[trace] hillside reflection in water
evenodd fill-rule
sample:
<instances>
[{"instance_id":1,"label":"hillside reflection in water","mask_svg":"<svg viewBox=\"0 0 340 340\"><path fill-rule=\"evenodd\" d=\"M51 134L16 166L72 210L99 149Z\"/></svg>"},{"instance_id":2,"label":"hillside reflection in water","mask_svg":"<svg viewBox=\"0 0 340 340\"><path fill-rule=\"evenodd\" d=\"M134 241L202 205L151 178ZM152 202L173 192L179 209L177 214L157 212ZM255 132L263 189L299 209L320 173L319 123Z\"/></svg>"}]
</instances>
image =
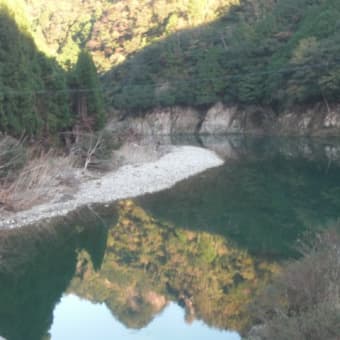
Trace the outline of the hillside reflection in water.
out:
<instances>
[{"instance_id":1,"label":"hillside reflection in water","mask_svg":"<svg viewBox=\"0 0 340 340\"><path fill-rule=\"evenodd\" d=\"M340 173L336 159L329 160L326 153L294 154L271 147L263 153L263 148L273 143L243 145L236 150L238 154L224 166L209 171L180 183L169 190L132 200L126 200L111 206L96 206L79 212L46 226L36 226L0 232L0 335L9 340L61 339L57 332L63 331L62 339L76 339L68 325L75 325L80 314L65 318L73 313L69 301L80 298L83 312L89 311L92 320L96 320L98 306L105 311L106 326L98 322L89 323L98 337L105 327L112 328L119 321L127 339L142 339L145 333L156 338L168 332L166 328L162 330L158 326L175 320L178 328L186 331L185 339L197 339L199 321L210 327L200 339L217 338L222 334L227 339L234 339L236 335L225 330L241 332L252 324L247 309L257 290L265 285L273 274L280 270L280 260L296 256L295 243L307 230L315 230L338 218L340 209ZM179 305L183 313L179 322ZM87 324L88 314L82 322Z\"/></svg>"}]
</instances>

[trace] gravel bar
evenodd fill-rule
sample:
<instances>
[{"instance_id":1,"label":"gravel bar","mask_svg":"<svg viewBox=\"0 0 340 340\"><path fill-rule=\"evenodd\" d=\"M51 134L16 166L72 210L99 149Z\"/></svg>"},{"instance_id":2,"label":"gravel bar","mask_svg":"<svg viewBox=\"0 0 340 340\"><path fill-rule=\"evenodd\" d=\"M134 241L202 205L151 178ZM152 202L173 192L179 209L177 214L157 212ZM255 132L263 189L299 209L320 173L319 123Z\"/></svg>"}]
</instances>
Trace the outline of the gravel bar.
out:
<instances>
[{"instance_id":1,"label":"gravel bar","mask_svg":"<svg viewBox=\"0 0 340 340\"><path fill-rule=\"evenodd\" d=\"M35 206L28 210L16 213L5 219L0 219L0 228L11 228L20 227L40 221L47 218L52 218L58 216L63 216L70 212L75 210L80 207L96 203L109 203L121 199L130 198L167 189L174 185L178 182L203 171L223 164L223 160L210 150L191 146L182 146L178 147L171 147L169 152L155 161L136 165L127 165L123 166L117 170L107 173L99 178L89 180L81 184L79 189L72 199L64 202L51 202Z\"/></svg>"}]
</instances>

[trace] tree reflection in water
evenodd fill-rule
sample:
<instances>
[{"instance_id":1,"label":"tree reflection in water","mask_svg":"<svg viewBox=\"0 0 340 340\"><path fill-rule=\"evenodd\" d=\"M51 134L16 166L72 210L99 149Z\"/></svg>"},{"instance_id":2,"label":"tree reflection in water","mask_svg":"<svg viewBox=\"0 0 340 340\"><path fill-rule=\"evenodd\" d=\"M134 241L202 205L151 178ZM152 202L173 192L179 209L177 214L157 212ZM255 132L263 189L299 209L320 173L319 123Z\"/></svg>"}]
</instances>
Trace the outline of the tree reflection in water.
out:
<instances>
[{"instance_id":1,"label":"tree reflection in water","mask_svg":"<svg viewBox=\"0 0 340 340\"><path fill-rule=\"evenodd\" d=\"M129 327L138 329L145 326L171 301L176 301L185 308L187 323L199 318L211 326L227 329L241 330L248 322L246 306L253 296L255 291L278 269L277 265L261 259L256 259L221 236L201 231L190 231L161 222L148 214L131 200L119 202L119 214L118 223L109 231L105 256L100 270L96 272L92 267L85 251L79 254L77 268L81 268L73 279L68 291L95 302L105 302L115 317Z\"/></svg>"},{"instance_id":2,"label":"tree reflection in water","mask_svg":"<svg viewBox=\"0 0 340 340\"><path fill-rule=\"evenodd\" d=\"M136 329L144 327L172 301L177 303L185 309L187 323L197 319L203 320L206 324L223 329L241 330L248 322L246 306L259 286L264 284L273 272L277 271L277 265L252 257L244 250L239 249L221 236L201 231L190 231L160 221L148 214L131 200L118 203L118 216L106 219L113 226L108 229L92 217L88 218L82 213L83 218L72 224L66 223L45 227L32 227L1 232L0 237L2 262L0 268L0 334L9 340L24 339L46 339L53 320L53 310L64 292L72 293L91 301L105 303L115 317L128 327Z\"/></svg>"},{"instance_id":3,"label":"tree reflection in water","mask_svg":"<svg viewBox=\"0 0 340 340\"><path fill-rule=\"evenodd\" d=\"M209 171L181 183L169 190L142 197L134 201L126 200L109 207L94 207L100 217L85 210L71 218L54 225L38 226L0 232L0 334L9 340L33 340L47 338L52 321L54 308L64 292L75 294L90 301L104 303L115 317L128 327L138 329L145 326L172 301L184 307L186 321L202 320L210 326L242 332L251 322L247 307L257 290L266 285L273 273L279 271L279 266L275 261L295 255L292 248L296 240L310 227L314 228L338 217L340 206L339 188L333 184L340 182L338 166L314 159L288 158L275 153L270 157L243 159Z\"/></svg>"}]
</instances>

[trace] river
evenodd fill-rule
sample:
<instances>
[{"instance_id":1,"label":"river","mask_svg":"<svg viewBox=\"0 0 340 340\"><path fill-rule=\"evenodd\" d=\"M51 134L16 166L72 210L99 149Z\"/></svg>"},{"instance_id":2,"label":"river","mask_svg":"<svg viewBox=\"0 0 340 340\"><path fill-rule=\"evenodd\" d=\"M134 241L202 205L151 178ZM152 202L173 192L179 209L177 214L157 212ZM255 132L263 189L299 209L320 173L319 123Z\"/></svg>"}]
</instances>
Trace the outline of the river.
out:
<instances>
[{"instance_id":1,"label":"river","mask_svg":"<svg viewBox=\"0 0 340 340\"><path fill-rule=\"evenodd\" d=\"M340 141L335 139L261 138L244 138L235 136L228 139L204 139L199 142L213 148L226 158L225 165L212 169L183 181L168 190L106 205L98 205L82 209L68 217L58 218L49 225L37 225L0 232L0 335L8 340L127 339L131 340L152 339L213 339L238 340L252 324L248 307L257 292L279 271L284 261L298 257L298 242L304 235L327 227L340 217L340 176L338 156L340 148Z\"/></svg>"}]
</instances>

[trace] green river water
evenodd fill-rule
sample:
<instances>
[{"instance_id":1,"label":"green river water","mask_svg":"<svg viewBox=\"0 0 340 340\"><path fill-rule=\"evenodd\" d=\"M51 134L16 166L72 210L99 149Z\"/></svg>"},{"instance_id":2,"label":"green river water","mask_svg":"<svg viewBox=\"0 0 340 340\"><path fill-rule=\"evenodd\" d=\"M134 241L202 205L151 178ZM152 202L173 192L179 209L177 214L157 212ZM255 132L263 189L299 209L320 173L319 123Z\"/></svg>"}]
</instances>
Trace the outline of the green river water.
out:
<instances>
[{"instance_id":1,"label":"green river water","mask_svg":"<svg viewBox=\"0 0 340 340\"><path fill-rule=\"evenodd\" d=\"M179 183L169 190L109 205L86 208L46 225L40 224L19 229L0 231L0 335L8 340L129 339L237 340L252 323L247 307L256 293L280 268L283 261L298 257L297 242L306 234L328 227L338 219L340 214L340 172L338 158L339 141L260 138L234 138L226 144L223 139L214 142L221 150L232 145L233 155L223 166L210 170Z\"/></svg>"}]
</instances>

